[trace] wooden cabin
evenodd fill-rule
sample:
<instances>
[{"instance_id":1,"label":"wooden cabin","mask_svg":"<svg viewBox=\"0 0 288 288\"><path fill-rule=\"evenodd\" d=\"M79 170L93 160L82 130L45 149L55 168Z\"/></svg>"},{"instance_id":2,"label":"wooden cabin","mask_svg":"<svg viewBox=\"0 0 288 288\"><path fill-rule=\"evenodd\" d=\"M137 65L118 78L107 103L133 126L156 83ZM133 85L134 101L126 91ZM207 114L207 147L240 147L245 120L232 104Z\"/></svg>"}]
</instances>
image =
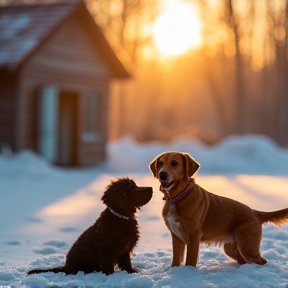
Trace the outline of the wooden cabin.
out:
<instances>
[{"instance_id":1,"label":"wooden cabin","mask_svg":"<svg viewBox=\"0 0 288 288\"><path fill-rule=\"evenodd\" d=\"M129 75L115 54L82 1L68 1L60 3L0 7L0 147L9 145L14 152L23 149L31 149L38 152L50 162L60 165L78 166L95 164L105 159L107 142L109 82L114 78L128 78Z\"/></svg>"}]
</instances>

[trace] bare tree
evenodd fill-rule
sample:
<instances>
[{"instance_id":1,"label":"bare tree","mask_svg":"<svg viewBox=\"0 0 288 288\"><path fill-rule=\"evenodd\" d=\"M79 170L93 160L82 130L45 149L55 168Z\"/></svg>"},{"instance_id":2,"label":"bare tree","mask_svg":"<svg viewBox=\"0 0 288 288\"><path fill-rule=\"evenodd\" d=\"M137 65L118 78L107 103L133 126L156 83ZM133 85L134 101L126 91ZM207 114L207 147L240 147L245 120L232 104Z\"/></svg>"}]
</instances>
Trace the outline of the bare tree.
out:
<instances>
[{"instance_id":1,"label":"bare tree","mask_svg":"<svg viewBox=\"0 0 288 288\"><path fill-rule=\"evenodd\" d=\"M288 135L287 131L288 123L288 102L287 98L288 92L288 58L287 60L288 52L287 38L288 28L288 5L287 1L283 0L278 2L276 8L270 1L266 1L267 15L270 24L268 27L269 31L268 35L269 39L269 44L272 50L274 62L273 65L273 73L270 72L270 82L274 83L274 88L271 92L270 90L269 105L268 109L273 112L270 114L270 122L272 127L271 132L271 136L279 143L283 146L288 146Z\"/></svg>"},{"instance_id":2,"label":"bare tree","mask_svg":"<svg viewBox=\"0 0 288 288\"><path fill-rule=\"evenodd\" d=\"M224 8L226 21L225 21L228 27L233 32L235 51L235 88L234 92L235 116L235 132L241 134L245 132L245 117L244 108L246 104L245 101L245 93L244 72L243 61L240 49L240 21L234 8L232 0L226 0L226 4L224 1Z\"/></svg>"},{"instance_id":3,"label":"bare tree","mask_svg":"<svg viewBox=\"0 0 288 288\"><path fill-rule=\"evenodd\" d=\"M225 114L225 102L231 97L233 102L234 124L233 133L261 132L270 136L283 146L288 145L288 135L287 131L288 123L288 41L288 1L282 0L275 2L269 1L258 1L254 0L243 2L232 0L225 0L211 3L203 0L195 0L202 13L206 37L206 43L215 32L215 28L222 29L222 33L226 35L221 42L215 43L214 49L219 51L221 46L226 47L232 44L234 53L233 92L230 96L221 94L219 87L226 85L216 80L210 69L207 70L206 77L213 91L215 109L219 110L219 119L224 128L225 118L230 119ZM225 67L228 63L224 57L222 62ZM220 72L225 75L223 67ZM255 62L258 66L255 73ZM262 75L262 80L259 80L259 75ZM216 57L223 57L218 53Z\"/></svg>"},{"instance_id":4,"label":"bare tree","mask_svg":"<svg viewBox=\"0 0 288 288\"><path fill-rule=\"evenodd\" d=\"M247 100L246 97L244 74L244 65L240 47L240 43L242 35L240 28L240 21L239 16L233 4L232 0L219 1L217 4L217 9L209 5L207 1L198 0L197 3L200 9L204 25L204 37L206 34L206 42L215 32L215 27L223 30L227 37L226 43L215 43L213 49L217 50L216 45L225 50L224 46L232 46L232 50L235 51L233 76L233 89L230 97L234 98L230 102L234 104L233 113L234 117L233 122L233 127L228 124L229 118L225 101L227 102L227 95L222 95L220 86L226 85L222 82L215 79L216 75L212 75L211 69L207 64L206 78L213 93L213 100L215 104L215 108L218 112L217 114L224 136L232 132L241 134L245 132L245 121L247 116L244 112ZM230 65L230 61L226 61L222 51L217 57L221 59L223 67ZM225 68L221 70L223 77L226 77ZM224 93L228 93L227 89Z\"/></svg>"},{"instance_id":5,"label":"bare tree","mask_svg":"<svg viewBox=\"0 0 288 288\"><path fill-rule=\"evenodd\" d=\"M85 0L90 11L95 18L98 24L100 24L113 47L119 52L119 50L123 49L127 52L134 63L136 62L142 47L151 41L151 29L153 21L157 15L158 7L158 1L152 0Z\"/></svg>"}]
</instances>

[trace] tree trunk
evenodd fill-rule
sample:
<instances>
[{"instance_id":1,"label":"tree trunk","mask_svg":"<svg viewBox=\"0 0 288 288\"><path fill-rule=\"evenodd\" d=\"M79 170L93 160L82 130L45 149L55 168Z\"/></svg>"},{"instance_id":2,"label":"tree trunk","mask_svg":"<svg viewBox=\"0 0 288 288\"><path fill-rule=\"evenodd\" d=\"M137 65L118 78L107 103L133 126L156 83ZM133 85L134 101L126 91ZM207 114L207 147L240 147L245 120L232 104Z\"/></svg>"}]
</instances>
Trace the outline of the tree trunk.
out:
<instances>
[{"instance_id":1,"label":"tree trunk","mask_svg":"<svg viewBox=\"0 0 288 288\"><path fill-rule=\"evenodd\" d=\"M231 24L233 31L234 35L235 53L236 51L235 60L235 94L234 92L235 99L234 104L235 102L235 132L242 135L245 131L245 120L248 115L244 115L244 109L246 104L245 101L244 77L243 63L242 58L240 50L239 41L240 36L239 33L239 24L236 20L235 15L233 8L232 0L228 0L228 5L229 11Z\"/></svg>"}]
</instances>

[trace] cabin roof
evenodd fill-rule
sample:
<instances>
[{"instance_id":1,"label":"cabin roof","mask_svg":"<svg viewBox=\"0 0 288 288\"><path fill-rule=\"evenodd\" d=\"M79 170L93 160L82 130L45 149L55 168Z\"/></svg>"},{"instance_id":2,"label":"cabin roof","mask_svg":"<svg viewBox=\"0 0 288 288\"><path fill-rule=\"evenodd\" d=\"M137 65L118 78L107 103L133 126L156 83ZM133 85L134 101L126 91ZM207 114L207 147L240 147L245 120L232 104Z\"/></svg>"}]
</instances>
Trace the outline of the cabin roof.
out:
<instances>
[{"instance_id":1,"label":"cabin roof","mask_svg":"<svg viewBox=\"0 0 288 288\"><path fill-rule=\"evenodd\" d=\"M68 19L68 17L76 13L80 13L84 15L83 20L83 24L87 26L92 33L94 42L96 41L98 50L105 63L110 67L112 77L121 78L125 78L130 76L114 52L104 36L100 28L95 22L82 0L73 0L62 2L37 4L35 5L22 5L4 6L0 7L0 67L5 67L12 70L16 69L33 55L41 45L45 44L61 24Z\"/></svg>"}]
</instances>

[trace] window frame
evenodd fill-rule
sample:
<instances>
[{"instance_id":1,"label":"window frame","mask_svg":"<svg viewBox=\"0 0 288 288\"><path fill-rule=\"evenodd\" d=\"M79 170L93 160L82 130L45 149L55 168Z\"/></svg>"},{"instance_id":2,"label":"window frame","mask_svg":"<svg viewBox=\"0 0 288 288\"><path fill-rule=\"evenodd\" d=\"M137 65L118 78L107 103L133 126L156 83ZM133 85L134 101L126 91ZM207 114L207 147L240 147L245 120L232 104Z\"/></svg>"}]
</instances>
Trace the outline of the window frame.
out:
<instances>
[{"instance_id":1,"label":"window frame","mask_svg":"<svg viewBox=\"0 0 288 288\"><path fill-rule=\"evenodd\" d=\"M87 143L95 142L101 139L102 131L102 127L101 100L102 95L101 91L96 90L94 91L88 91L84 93L84 100L83 127L82 140Z\"/></svg>"}]
</instances>

